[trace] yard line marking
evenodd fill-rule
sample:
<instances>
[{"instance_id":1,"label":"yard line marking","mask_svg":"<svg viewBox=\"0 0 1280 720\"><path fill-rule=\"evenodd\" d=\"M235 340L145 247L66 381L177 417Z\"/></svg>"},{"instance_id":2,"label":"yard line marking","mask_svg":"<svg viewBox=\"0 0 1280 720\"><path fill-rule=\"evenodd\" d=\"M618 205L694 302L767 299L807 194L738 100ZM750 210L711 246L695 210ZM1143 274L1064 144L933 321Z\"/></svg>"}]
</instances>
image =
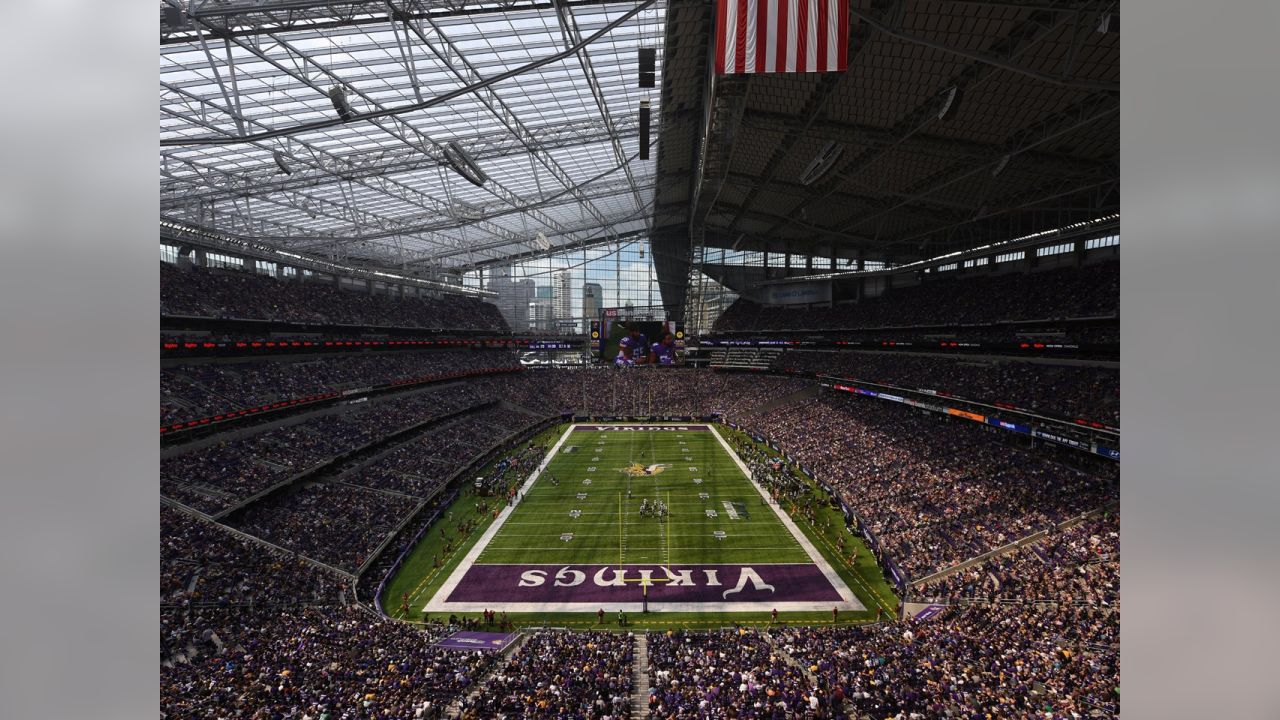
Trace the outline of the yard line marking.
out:
<instances>
[{"instance_id":1,"label":"yard line marking","mask_svg":"<svg viewBox=\"0 0 1280 720\"><path fill-rule=\"evenodd\" d=\"M770 503L768 505L814 563L845 602L857 605L857 611L867 610L844 581L803 533L793 520L777 506ZM719 433L714 425L707 425L710 431L730 458L760 495L767 500L769 496L765 490L752 478L750 470Z\"/></svg>"},{"instance_id":2,"label":"yard line marking","mask_svg":"<svg viewBox=\"0 0 1280 720\"><path fill-rule=\"evenodd\" d=\"M485 532L456 566L454 570L428 602L422 611L429 612L431 607L440 599L448 597L457 586L466 572L487 549L489 544L509 517L514 513L517 505L506 505ZM570 423L570 426L547 454L537 468L520 489L521 494L527 495L536 481L546 469L578 425Z\"/></svg>"}]
</instances>

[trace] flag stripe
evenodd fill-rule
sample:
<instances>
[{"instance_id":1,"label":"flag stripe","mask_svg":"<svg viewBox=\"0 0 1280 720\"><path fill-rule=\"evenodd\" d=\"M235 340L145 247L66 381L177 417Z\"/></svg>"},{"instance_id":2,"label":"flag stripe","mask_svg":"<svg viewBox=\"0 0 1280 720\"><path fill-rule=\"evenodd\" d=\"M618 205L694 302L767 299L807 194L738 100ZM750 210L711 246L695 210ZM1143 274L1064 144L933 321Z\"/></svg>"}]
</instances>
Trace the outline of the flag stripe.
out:
<instances>
[{"instance_id":1,"label":"flag stripe","mask_svg":"<svg viewBox=\"0 0 1280 720\"><path fill-rule=\"evenodd\" d=\"M769 2L765 3L767 10L767 19L765 27L766 35L764 68L759 71L768 73L777 72L777 63L779 40L779 24L778 20L779 10L779 3L786 0L779 0L779 2Z\"/></svg>"},{"instance_id":2,"label":"flag stripe","mask_svg":"<svg viewBox=\"0 0 1280 720\"><path fill-rule=\"evenodd\" d=\"M718 74L844 71L847 67L849 31L848 0L716 0L715 70Z\"/></svg>"},{"instance_id":3,"label":"flag stripe","mask_svg":"<svg viewBox=\"0 0 1280 720\"><path fill-rule=\"evenodd\" d=\"M734 73L742 73L746 71L747 30L747 21L749 16L747 9L748 0L737 0L737 14L736 18L737 38L733 60Z\"/></svg>"},{"instance_id":4,"label":"flag stripe","mask_svg":"<svg viewBox=\"0 0 1280 720\"><path fill-rule=\"evenodd\" d=\"M837 34L838 41L837 46L837 71L845 71L847 67L848 46L849 38L849 10L845 0L841 0L837 5L837 12L839 23L839 28Z\"/></svg>"},{"instance_id":5,"label":"flag stripe","mask_svg":"<svg viewBox=\"0 0 1280 720\"><path fill-rule=\"evenodd\" d=\"M815 63L811 70L817 72L827 71L826 63L828 40L827 25L825 21L827 14L827 8L829 0L815 0L816 12L819 18L823 20L815 29L816 40Z\"/></svg>"},{"instance_id":6,"label":"flag stripe","mask_svg":"<svg viewBox=\"0 0 1280 720\"><path fill-rule=\"evenodd\" d=\"M809 14L808 5L816 0L796 0L798 6L797 43L797 50L794 71L799 72L808 72L807 64L809 33Z\"/></svg>"},{"instance_id":7,"label":"flag stripe","mask_svg":"<svg viewBox=\"0 0 1280 720\"><path fill-rule=\"evenodd\" d=\"M797 20L798 14L798 4L801 0L784 0L787 4L787 22L786 27L787 49L782 70L784 72L794 72L796 52L798 44L798 24Z\"/></svg>"},{"instance_id":8,"label":"flag stripe","mask_svg":"<svg viewBox=\"0 0 1280 720\"><path fill-rule=\"evenodd\" d=\"M819 0L807 0L808 8L808 17L805 68L806 72L818 72L817 62L818 39L818 6Z\"/></svg>"},{"instance_id":9,"label":"flag stripe","mask_svg":"<svg viewBox=\"0 0 1280 720\"><path fill-rule=\"evenodd\" d=\"M777 8L772 15L778 22L777 43L778 49L777 54L773 56L773 67L769 68L769 72L779 73L786 72L787 66L787 0L778 0Z\"/></svg>"},{"instance_id":10,"label":"flag stripe","mask_svg":"<svg viewBox=\"0 0 1280 720\"><path fill-rule=\"evenodd\" d=\"M756 4L755 45L755 50L753 71L757 73L768 72L765 65L769 23L768 22L768 9L777 3L773 0L753 0Z\"/></svg>"},{"instance_id":11,"label":"flag stripe","mask_svg":"<svg viewBox=\"0 0 1280 720\"><path fill-rule=\"evenodd\" d=\"M716 50L716 54L715 61L717 74L725 74L726 70L725 63L726 42L727 38L726 28L728 11L727 7L729 0L718 0L717 7Z\"/></svg>"},{"instance_id":12,"label":"flag stripe","mask_svg":"<svg viewBox=\"0 0 1280 720\"><path fill-rule=\"evenodd\" d=\"M836 11L839 3L835 0L828 0L826 28L828 36L827 53L824 71L834 71L838 68L836 60L838 46L837 31L839 26L839 22Z\"/></svg>"}]
</instances>

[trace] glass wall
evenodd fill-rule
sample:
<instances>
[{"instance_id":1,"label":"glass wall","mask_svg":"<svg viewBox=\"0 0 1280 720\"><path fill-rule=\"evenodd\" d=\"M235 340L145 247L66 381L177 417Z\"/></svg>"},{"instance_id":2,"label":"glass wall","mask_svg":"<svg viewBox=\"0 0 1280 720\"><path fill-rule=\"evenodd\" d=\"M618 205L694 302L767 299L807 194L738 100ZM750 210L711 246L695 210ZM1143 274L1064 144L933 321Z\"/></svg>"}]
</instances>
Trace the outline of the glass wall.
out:
<instances>
[{"instance_id":1,"label":"glass wall","mask_svg":"<svg viewBox=\"0 0 1280 720\"><path fill-rule=\"evenodd\" d=\"M584 312L584 290L589 283L600 287L599 308L627 307L640 308L652 307L657 319L662 319L661 298L648 240L636 239L538 257L506 264L490 265L463 275L463 285L494 291L499 297L489 300L498 306L514 330L556 334L580 334L585 332L589 319Z\"/></svg>"}]
</instances>

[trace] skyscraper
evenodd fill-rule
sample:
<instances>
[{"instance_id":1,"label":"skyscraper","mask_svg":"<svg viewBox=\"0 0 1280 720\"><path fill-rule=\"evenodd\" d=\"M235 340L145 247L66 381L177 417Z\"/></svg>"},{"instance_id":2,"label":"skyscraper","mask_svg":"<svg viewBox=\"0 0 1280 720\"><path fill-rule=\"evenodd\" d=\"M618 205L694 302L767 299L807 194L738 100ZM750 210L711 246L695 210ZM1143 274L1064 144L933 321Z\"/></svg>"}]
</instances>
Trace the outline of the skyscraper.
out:
<instances>
[{"instance_id":1,"label":"skyscraper","mask_svg":"<svg viewBox=\"0 0 1280 720\"><path fill-rule=\"evenodd\" d=\"M585 283L583 287L583 326L582 331L585 335L590 332L590 322L594 319L598 319L603 305L603 287L597 283Z\"/></svg>"},{"instance_id":2,"label":"skyscraper","mask_svg":"<svg viewBox=\"0 0 1280 720\"><path fill-rule=\"evenodd\" d=\"M529 329L535 331L543 333L550 332L552 325L552 299L540 293L529 301L528 306ZM545 288L538 288L539 292Z\"/></svg>"},{"instance_id":3,"label":"skyscraper","mask_svg":"<svg viewBox=\"0 0 1280 720\"><path fill-rule=\"evenodd\" d=\"M513 280L511 267L500 267L493 270L486 287L498 295L492 300L513 330L519 332L529 327L529 303L534 296L535 286L533 279Z\"/></svg>"},{"instance_id":4,"label":"skyscraper","mask_svg":"<svg viewBox=\"0 0 1280 720\"><path fill-rule=\"evenodd\" d=\"M568 320L573 318L572 302L571 273L566 269L553 274L552 282L553 316L555 320Z\"/></svg>"}]
</instances>

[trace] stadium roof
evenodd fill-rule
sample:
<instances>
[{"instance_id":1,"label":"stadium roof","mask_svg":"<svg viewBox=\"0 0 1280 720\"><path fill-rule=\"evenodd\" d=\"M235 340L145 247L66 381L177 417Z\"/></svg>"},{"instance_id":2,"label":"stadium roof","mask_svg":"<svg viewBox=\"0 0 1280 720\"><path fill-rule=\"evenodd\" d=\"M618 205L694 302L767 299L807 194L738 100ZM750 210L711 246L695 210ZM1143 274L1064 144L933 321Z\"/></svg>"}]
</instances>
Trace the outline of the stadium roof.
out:
<instances>
[{"instance_id":1,"label":"stadium roof","mask_svg":"<svg viewBox=\"0 0 1280 720\"><path fill-rule=\"evenodd\" d=\"M656 47L660 81L665 1L517 0L475 3L422 0L323 2L312 0L177 0L162 4L160 61L161 219L293 251L385 268L459 268L534 251L592 243L644 233L653 216L655 160L639 160L639 103L650 96L655 120L662 109L656 91L638 88L637 48ZM481 82L492 81L427 108L340 123L329 90L342 84L354 114L396 111ZM478 188L450 167L444 150L455 141L489 178ZM500 74L558 54L565 56L524 73L491 82ZM618 23L578 51L569 51L613 23Z\"/></svg>"},{"instance_id":2,"label":"stadium roof","mask_svg":"<svg viewBox=\"0 0 1280 720\"><path fill-rule=\"evenodd\" d=\"M1111 0L852 0L851 38L847 73L723 76L711 81L707 66L714 19L712 5L671 2L667 17L680 20L667 36L653 256L668 308L682 304L693 242L715 247L906 263L1118 213L1119 193L1119 3ZM843 151L830 170L806 186L800 177L829 141ZM951 97L952 109L946 119L938 118Z\"/></svg>"},{"instance_id":3,"label":"stadium roof","mask_svg":"<svg viewBox=\"0 0 1280 720\"><path fill-rule=\"evenodd\" d=\"M396 270L462 269L577 246L649 235L664 304L679 318L699 245L901 264L1116 214L1119 204L1119 6L1117 0L853 0L848 69L845 73L711 77L708 67L715 4L706 0L507 0L502 2L257 0L168 0L161 7L161 219L347 263ZM490 178L478 188L449 167L443 150L457 142ZM640 100L650 99L654 120L654 160L638 160ZM657 90L638 88L636 53L641 46L657 49ZM807 185L800 176L829 142L840 154L830 169ZM328 92L336 84L346 85L356 120L340 123ZM503 75L538 60L545 63L518 76Z\"/></svg>"}]
</instances>

